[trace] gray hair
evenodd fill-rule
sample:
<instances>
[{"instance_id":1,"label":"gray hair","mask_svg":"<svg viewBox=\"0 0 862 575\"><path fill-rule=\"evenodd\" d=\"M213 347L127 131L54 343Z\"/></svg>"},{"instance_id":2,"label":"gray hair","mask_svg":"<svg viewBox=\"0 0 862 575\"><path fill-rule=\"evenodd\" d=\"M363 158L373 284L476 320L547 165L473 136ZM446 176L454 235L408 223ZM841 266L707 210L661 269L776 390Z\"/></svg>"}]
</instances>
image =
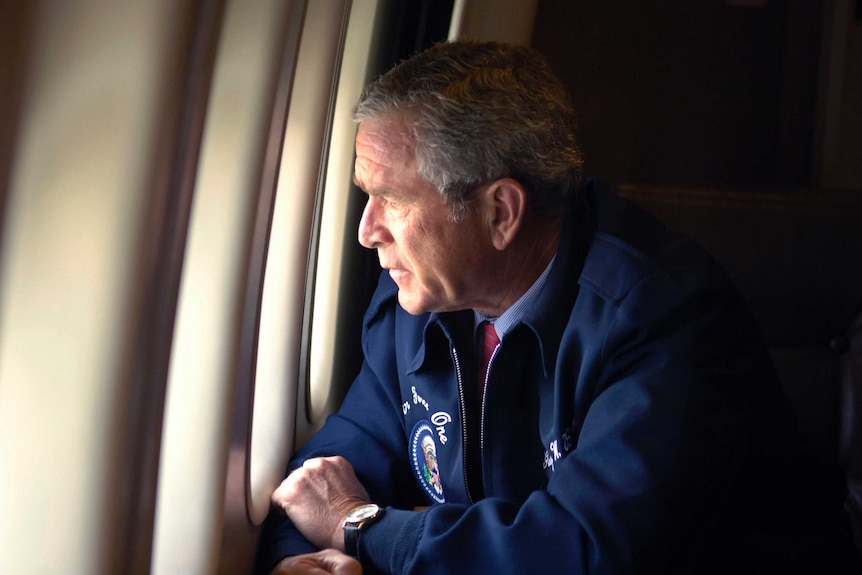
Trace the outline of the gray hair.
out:
<instances>
[{"instance_id":1,"label":"gray hair","mask_svg":"<svg viewBox=\"0 0 862 575\"><path fill-rule=\"evenodd\" d=\"M407 112L416 146L416 157L420 176L440 192L450 207L453 219L460 220L469 208L471 192L483 183L507 176L517 180L527 191L531 208L539 217L556 217L575 204L581 178L582 156L576 139L574 110L563 87L541 55L529 48L493 42L458 41L440 43L399 64L366 87L354 109L354 120L359 123L397 112Z\"/></svg>"}]
</instances>

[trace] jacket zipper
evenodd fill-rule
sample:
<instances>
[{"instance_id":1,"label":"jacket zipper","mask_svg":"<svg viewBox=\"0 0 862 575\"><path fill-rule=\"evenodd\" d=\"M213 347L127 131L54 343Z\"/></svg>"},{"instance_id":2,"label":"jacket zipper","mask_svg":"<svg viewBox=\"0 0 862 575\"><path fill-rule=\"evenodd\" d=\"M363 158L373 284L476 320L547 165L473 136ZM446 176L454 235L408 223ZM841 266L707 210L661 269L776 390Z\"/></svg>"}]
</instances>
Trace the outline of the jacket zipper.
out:
<instances>
[{"instance_id":1,"label":"jacket zipper","mask_svg":"<svg viewBox=\"0 0 862 575\"><path fill-rule=\"evenodd\" d=\"M465 488L468 500L472 504L474 501L471 493L468 479L467 460L468 456L467 445L467 414L461 368L456 348L453 346L451 350L456 373L458 388L460 413L462 422L461 426L462 430L463 472Z\"/></svg>"},{"instance_id":2,"label":"jacket zipper","mask_svg":"<svg viewBox=\"0 0 862 575\"><path fill-rule=\"evenodd\" d=\"M494 349L489 359L488 365L483 384L481 409L480 410L481 415L480 424L480 457L484 459L485 418L486 400L489 378L490 380L490 371L501 344L499 342Z\"/></svg>"}]
</instances>

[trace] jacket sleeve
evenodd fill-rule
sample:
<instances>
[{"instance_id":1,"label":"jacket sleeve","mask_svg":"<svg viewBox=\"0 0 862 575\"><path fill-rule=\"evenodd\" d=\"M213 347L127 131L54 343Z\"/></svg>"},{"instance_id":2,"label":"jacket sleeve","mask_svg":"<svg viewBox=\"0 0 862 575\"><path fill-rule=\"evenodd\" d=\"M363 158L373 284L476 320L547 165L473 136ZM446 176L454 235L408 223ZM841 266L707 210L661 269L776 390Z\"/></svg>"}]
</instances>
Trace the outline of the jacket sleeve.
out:
<instances>
[{"instance_id":1,"label":"jacket sleeve","mask_svg":"<svg viewBox=\"0 0 862 575\"><path fill-rule=\"evenodd\" d=\"M675 570L698 546L732 489L743 456L745 419L755 389L762 385L750 326L735 304L681 291L664 281L652 286L648 280L615 307L604 334L595 343L603 350L594 360L597 375L581 382L582 371L556 376L579 379L576 400L584 403L584 415L574 449L558 462L545 488L533 492L521 506L498 498L487 498L469 507L449 504L434 506L420 513L391 511L360 538L360 554L379 571L395 574L448 573L664 573ZM588 308L608 309L596 295Z\"/></svg>"},{"instance_id":2,"label":"jacket sleeve","mask_svg":"<svg viewBox=\"0 0 862 575\"><path fill-rule=\"evenodd\" d=\"M296 453L288 465L287 473L301 466L307 458L340 455L350 462L358 478L373 500L379 504L410 508L424 501L406 463L407 448L402 422L397 416L400 412L400 397L394 363L394 350L383 348L392 346L393 303L384 303L369 309L362 340L366 358L339 411L328 418L323 428ZM273 509L265 524L258 547L257 569L258 573L267 573L284 557L317 551L280 511ZM368 347L376 349L372 357L392 358L391 361L369 362Z\"/></svg>"}]
</instances>

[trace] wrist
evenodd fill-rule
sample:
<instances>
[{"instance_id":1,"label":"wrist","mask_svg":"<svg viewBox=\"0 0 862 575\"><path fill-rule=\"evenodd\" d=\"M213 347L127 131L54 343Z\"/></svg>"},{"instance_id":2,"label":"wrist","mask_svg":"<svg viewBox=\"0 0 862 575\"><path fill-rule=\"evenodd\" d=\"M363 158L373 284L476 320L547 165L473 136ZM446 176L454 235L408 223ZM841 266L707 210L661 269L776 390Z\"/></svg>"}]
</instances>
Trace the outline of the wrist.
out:
<instances>
[{"instance_id":1,"label":"wrist","mask_svg":"<svg viewBox=\"0 0 862 575\"><path fill-rule=\"evenodd\" d=\"M372 503L366 503L352 508L346 515L342 525L342 549L346 554L359 559L359 538L362 532L366 530L383 516L385 512L384 508Z\"/></svg>"}]
</instances>

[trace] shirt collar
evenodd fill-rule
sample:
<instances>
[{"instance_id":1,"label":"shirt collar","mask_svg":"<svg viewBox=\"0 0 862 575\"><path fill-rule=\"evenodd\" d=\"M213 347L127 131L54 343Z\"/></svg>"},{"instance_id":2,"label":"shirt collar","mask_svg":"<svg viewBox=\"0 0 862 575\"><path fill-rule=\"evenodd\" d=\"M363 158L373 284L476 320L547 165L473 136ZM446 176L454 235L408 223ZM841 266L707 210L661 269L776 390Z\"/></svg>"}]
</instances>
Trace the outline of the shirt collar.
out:
<instances>
[{"instance_id":1,"label":"shirt collar","mask_svg":"<svg viewBox=\"0 0 862 575\"><path fill-rule=\"evenodd\" d=\"M546 282L547 277L557 255L555 255L540 275L527 291L511 306L498 317L488 317L474 310L474 329L482 322L487 321L493 324L499 338L501 339L522 321L526 313L538 299Z\"/></svg>"}]
</instances>

